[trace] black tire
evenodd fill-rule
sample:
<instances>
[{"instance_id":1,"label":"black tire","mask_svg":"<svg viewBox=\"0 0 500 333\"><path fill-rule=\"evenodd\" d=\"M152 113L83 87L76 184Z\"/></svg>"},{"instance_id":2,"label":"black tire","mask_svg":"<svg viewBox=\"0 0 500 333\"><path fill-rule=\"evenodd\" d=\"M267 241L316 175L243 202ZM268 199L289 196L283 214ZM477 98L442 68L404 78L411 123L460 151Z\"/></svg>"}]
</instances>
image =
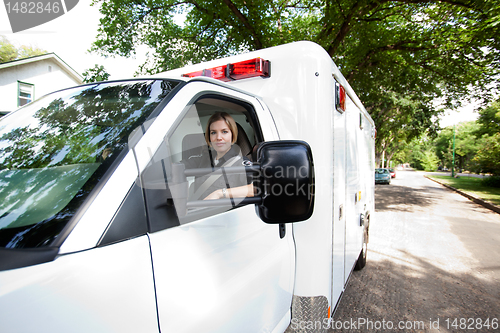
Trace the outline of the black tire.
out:
<instances>
[{"instance_id":1,"label":"black tire","mask_svg":"<svg viewBox=\"0 0 500 333\"><path fill-rule=\"evenodd\" d=\"M363 242L362 249L357 260L354 270L358 271L364 268L366 264L367 257L367 253L368 235L369 217L367 217L367 220L364 228L363 237Z\"/></svg>"}]
</instances>

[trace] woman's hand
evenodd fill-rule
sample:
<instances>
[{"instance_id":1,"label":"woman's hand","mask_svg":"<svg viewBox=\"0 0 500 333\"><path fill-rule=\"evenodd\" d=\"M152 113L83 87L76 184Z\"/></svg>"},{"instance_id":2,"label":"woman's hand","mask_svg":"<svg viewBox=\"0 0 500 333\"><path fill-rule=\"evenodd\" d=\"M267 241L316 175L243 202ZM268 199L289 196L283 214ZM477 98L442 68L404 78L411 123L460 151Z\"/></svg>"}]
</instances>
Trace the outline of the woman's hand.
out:
<instances>
[{"instance_id":1,"label":"woman's hand","mask_svg":"<svg viewBox=\"0 0 500 333\"><path fill-rule=\"evenodd\" d=\"M222 190L217 190L213 192L203 199L206 200L214 200L223 198L223 195Z\"/></svg>"},{"instance_id":2,"label":"woman's hand","mask_svg":"<svg viewBox=\"0 0 500 333\"><path fill-rule=\"evenodd\" d=\"M224 193L222 189L217 190L213 192L205 198L203 199L206 200L210 200L221 199L225 197L228 198L236 198L253 197L254 195L254 189L253 184L254 183L246 185L233 188L224 189L226 190L226 194L224 197Z\"/></svg>"}]
</instances>

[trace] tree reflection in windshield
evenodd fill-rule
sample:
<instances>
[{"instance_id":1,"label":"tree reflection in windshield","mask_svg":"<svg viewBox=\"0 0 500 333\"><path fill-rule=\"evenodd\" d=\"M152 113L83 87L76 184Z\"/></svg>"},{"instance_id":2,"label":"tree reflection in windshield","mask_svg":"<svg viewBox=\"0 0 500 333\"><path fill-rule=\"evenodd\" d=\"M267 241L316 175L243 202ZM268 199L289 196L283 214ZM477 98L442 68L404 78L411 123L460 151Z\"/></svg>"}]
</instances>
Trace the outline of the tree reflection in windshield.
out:
<instances>
[{"instance_id":1,"label":"tree reflection in windshield","mask_svg":"<svg viewBox=\"0 0 500 333\"><path fill-rule=\"evenodd\" d=\"M1 120L0 125L0 247L14 248L19 247L37 247L49 245L53 241L82 204L116 158L127 146L128 137L132 130L144 123L151 113L178 83L174 81L146 80L95 84L62 91L46 97Z\"/></svg>"}]
</instances>

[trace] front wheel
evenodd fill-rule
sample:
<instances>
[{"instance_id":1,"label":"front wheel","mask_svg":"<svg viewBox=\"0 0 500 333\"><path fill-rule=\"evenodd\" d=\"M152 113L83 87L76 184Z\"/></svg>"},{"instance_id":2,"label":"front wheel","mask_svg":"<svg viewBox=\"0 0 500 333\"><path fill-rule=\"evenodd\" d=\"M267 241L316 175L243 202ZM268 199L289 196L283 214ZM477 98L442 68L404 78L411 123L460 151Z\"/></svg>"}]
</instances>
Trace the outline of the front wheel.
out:
<instances>
[{"instance_id":1,"label":"front wheel","mask_svg":"<svg viewBox=\"0 0 500 333\"><path fill-rule=\"evenodd\" d=\"M363 243L362 248L354 268L356 270L360 270L364 268L366 264L367 254L368 235L369 217L368 217L364 228L363 235Z\"/></svg>"}]
</instances>

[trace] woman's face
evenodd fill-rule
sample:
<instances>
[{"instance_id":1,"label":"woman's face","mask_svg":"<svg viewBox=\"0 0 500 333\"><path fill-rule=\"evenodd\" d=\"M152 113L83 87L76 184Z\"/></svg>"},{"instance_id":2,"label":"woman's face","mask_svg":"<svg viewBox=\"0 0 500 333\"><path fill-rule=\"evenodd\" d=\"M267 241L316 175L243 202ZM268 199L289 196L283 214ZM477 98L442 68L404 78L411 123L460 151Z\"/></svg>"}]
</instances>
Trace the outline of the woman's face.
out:
<instances>
[{"instance_id":1,"label":"woman's face","mask_svg":"<svg viewBox=\"0 0 500 333\"><path fill-rule=\"evenodd\" d=\"M224 120L220 120L213 122L210 126L210 141L212 146L216 151L218 157L222 157L231 147L232 137L232 133L227 124Z\"/></svg>"}]
</instances>

